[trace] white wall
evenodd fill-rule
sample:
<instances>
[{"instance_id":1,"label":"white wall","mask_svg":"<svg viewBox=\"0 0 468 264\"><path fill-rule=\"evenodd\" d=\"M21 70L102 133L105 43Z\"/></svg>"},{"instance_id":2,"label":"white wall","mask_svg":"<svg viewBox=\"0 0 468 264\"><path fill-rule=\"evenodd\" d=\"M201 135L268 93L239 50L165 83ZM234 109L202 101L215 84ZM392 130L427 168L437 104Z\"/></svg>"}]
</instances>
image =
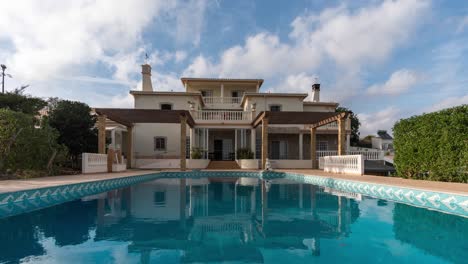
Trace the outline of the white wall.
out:
<instances>
[{"instance_id":1,"label":"white wall","mask_svg":"<svg viewBox=\"0 0 468 264\"><path fill-rule=\"evenodd\" d=\"M136 185L131 188L131 213L133 217L142 218L149 218L161 220L178 220L180 217L180 179L164 179L162 180L153 181ZM154 200L154 192L165 192L165 205L155 205Z\"/></svg>"},{"instance_id":2,"label":"white wall","mask_svg":"<svg viewBox=\"0 0 468 264\"><path fill-rule=\"evenodd\" d=\"M281 105L281 111L303 111L303 99L296 97L268 97L270 96L263 97L251 96L253 97L248 97L244 106L244 110L247 111L251 110L251 105L256 102L256 109L257 113L264 111L269 111L269 105Z\"/></svg>"},{"instance_id":3,"label":"white wall","mask_svg":"<svg viewBox=\"0 0 468 264\"><path fill-rule=\"evenodd\" d=\"M200 100L198 96L170 95L134 95L135 99L135 108L140 109L160 109L160 103L171 103L174 110L190 110L190 105L189 107L188 101L195 102L195 109L199 108L201 104Z\"/></svg>"},{"instance_id":4,"label":"white wall","mask_svg":"<svg viewBox=\"0 0 468 264\"><path fill-rule=\"evenodd\" d=\"M134 125L133 138L133 142L134 144L133 149L135 154L135 158L138 158L138 156L153 156L160 155L179 158L180 152L180 124L172 124L164 123L156 124L138 123ZM159 136L167 138L166 145L166 151L154 151L154 138ZM189 128L187 125L187 137L189 137Z\"/></svg>"},{"instance_id":5,"label":"white wall","mask_svg":"<svg viewBox=\"0 0 468 264\"><path fill-rule=\"evenodd\" d=\"M335 108L334 106L318 105L303 105L303 111L306 112L335 112Z\"/></svg>"}]
</instances>

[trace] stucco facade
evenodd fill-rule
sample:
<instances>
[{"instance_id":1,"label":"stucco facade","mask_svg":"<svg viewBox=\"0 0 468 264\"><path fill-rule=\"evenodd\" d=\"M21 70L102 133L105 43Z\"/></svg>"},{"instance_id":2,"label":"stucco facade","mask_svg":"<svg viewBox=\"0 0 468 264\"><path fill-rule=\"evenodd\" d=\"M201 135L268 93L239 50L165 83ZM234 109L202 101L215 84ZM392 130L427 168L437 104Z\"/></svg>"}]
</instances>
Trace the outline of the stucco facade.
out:
<instances>
[{"instance_id":1,"label":"stucco facade","mask_svg":"<svg viewBox=\"0 0 468 264\"><path fill-rule=\"evenodd\" d=\"M133 124L131 140L132 164L144 164L146 169L152 166L150 161L161 160L171 160L171 166L178 167L176 160L180 158L182 147L186 147L186 156L191 157L190 153L195 150L200 154L202 159L217 160L231 160L238 159L237 154L238 149L249 149L257 159L261 157L262 134L261 127L253 126L252 121L263 112L276 111L296 113L301 112L327 112L334 113L338 103L332 102L320 102L319 98L320 86L315 84L311 93L314 101L308 101L309 93L266 93L261 91L263 79L236 79L180 78L184 92L159 91L157 87L153 87L146 75L151 74L151 68L143 64L143 91L130 91L134 99L134 109L146 109L165 110L158 114L164 115L164 111L187 110L194 122L193 126L186 126L185 143L181 138L181 123L138 123ZM311 158L310 135L310 127L304 124L293 124L287 125L273 124L268 127L268 158L275 160L303 160ZM320 127L316 131L317 152L338 151L338 127L336 123ZM346 130L349 145L350 125L347 121ZM160 165L168 163L158 161ZM175 86L173 90L181 90Z\"/></svg>"}]
</instances>

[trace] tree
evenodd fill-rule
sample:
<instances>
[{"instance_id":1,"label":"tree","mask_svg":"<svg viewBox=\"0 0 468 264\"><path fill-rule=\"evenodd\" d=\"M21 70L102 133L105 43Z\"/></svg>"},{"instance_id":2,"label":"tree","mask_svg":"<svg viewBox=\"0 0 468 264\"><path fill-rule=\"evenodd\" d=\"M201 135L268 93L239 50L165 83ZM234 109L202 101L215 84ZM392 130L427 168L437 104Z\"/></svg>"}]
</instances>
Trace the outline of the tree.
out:
<instances>
[{"instance_id":1,"label":"tree","mask_svg":"<svg viewBox=\"0 0 468 264\"><path fill-rule=\"evenodd\" d=\"M45 172L45 170L50 170L56 155L63 152L64 148L57 143L58 134L57 131L46 125L37 128L34 116L18 112L12 111L8 109L0 109L0 173L4 173L8 170L15 173L19 170L34 170L40 172Z\"/></svg>"},{"instance_id":2,"label":"tree","mask_svg":"<svg viewBox=\"0 0 468 264\"><path fill-rule=\"evenodd\" d=\"M40 98L27 95L23 93L27 86L23 86L22 88L16 89L12 92L8 92L4 94L0 94L0 108L4 108L9 109L13 111L20 112L31 115L37 115L39 111L44 108L47 104L47 102Z\"/></svg>"},{"instance_id":3,"label":"tree","mask_svg":"<svg viewBox=\"0 0 468 264\"><path fill-rule=\"evenodd\" d=\"M51 127L56 128L59 134L58 142L66 146L72 159L72 166L77 167L78 156L84 152L97 152L97 132L95 128L96 118L95 116L91 114L91 109L88 105L84 103L64 100L60 101L54 100L54 104L50 106L48 121Z\"/></svg>"},{"instance_id":4,"label":"tree","mask_svg":"<svg viewBox=\"0 0 468 264\"><path fill-rule=\"evenodd\" d=\"M361 124L356 114L351 111L350 109L343 107L337 107L336 110L336 112L350 112L351 128L351 133L350 144L353 146L357 146L359 142L359 137L360 135L359 128Z\"/></svg>"}]
</instances>

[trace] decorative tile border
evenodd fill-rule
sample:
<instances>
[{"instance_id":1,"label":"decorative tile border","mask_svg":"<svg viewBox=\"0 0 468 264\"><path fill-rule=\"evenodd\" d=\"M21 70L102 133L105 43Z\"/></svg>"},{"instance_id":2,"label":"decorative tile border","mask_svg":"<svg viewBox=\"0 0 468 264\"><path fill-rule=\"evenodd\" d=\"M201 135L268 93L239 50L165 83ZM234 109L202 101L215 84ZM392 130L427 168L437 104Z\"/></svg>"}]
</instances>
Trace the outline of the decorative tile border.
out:
<instances>
[{"instance_id":1,"label":"decorative tile border","mask_svg":"<svg viewBox=\"0 0 468 264\"><path fill-rule=\"evenodd\" d=\"M133 176L119 178L95 181L56 186L40 188L22 191L4 193L0 193L0 218L31 211L37 209L46 207L77 199L86 196L101 193L107 191L124 187L158 178L158 174L147 174L143 175Z\"/></svg>"},{"instance_id":2,"label":"decorative tile border","mask_svg":"<svg viewBox=\"0 0 468 264\"><path fill-rule=\"evenodd\" d=\"M82 197L157 179L164 178L197 178L210 177L229 178L246 177L259 178L267 180L282 178L315 185L332 188L337 190L361 194L367 196L411 205L468 217L468 196L460 195L387 185L340 179L328 178L323 176L307 175L270 171L257 172L253 171L195 171L188 172L163 172L134 176L66 185L6 193L0 193L0 218L18 214L53 205L77 199Z\"/></svg>"},{"instance_id":3,"label":"decorative tile border","mask_svg":"<svg viewBox=\"0 0 468 264\"><path fill-rule=\"evenodd\" d=\"M468 196L410 188L401 187L389 185L369 183L342 179L328 178L323 176L305 175L294 173L288 173L270 172L263 175L263 179L284 178L300 182L331 188L342 191L357 193L367 196L410 205L462 216L468 217Z\"/></svg>"}]
</instances>

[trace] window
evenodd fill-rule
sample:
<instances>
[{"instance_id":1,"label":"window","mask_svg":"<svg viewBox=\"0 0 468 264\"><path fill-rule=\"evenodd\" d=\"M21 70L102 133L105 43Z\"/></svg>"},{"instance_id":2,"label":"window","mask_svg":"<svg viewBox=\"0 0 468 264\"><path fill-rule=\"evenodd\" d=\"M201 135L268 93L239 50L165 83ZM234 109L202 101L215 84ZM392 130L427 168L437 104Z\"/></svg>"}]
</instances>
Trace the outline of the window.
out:
<instances>
[{"instance_id":1,"label":"window","mask_svg":"<svg viewBox=\"0 0 468 264\"><path fill-rule=\"evenodd\" d=\"M160 106L161 110L172 110L172 104L166 103L162 103Z\"/></svg>"},{"instance_id":2,"label":"window","mask_svg":"<svg viewBox=\"0 0 468 264\"><path fill-rule=\"evenodd\" d=\"M232 91L232 97L238 98L236 97L242 97L242 96L244 92L242 91Z\"/></svg>"},{"instance_id":3,"label":"window","mask_svg":"<svg viewBox=\"0 0 468 264\"><path fill-rule=\"evenodd\" d=\"M318 145L317 146L319 151L324 151L328 150L328 142L326 141L318 141Z\"/></svg>"},{"instance_id":4,"label":"window","mask_svg":"<svg viewBox=\"0 0 468 264\"><path fill-rule=\"evenodd\" d=\"M281 110L281 105L270 105L270 111L273 112L280 112Z\"/></svg>"},{"instance_id":5,"label":"window","mask_svg":"<svg viewBox=\"0 0 468 264\"><path fill-rule=\"evenodd\" d=\"M213 95L213 91L211 90L202 90L201 93L203 97L212 97Z\"/></svg>"},{"instance_id":6,"label":"window","mask_svg":"<svg viewBox=\"0 0 468 264\"><path fill-rule=\"evenodd\" d=\"M155 137L154 140L154 150L157 151L165 151L166 149L166 137Z\"/></svg>"},{"instance_id":7,"label":"window","mask_svg":"<svg viewBox=\"0 0 468 264\"><path fill-rule=\"evenodd\" d=\"M164 191L156 191L154 192L153 201L155 206L160 207L165 206L166 202L166 192Z\"/></svg>"}]
</instances>

